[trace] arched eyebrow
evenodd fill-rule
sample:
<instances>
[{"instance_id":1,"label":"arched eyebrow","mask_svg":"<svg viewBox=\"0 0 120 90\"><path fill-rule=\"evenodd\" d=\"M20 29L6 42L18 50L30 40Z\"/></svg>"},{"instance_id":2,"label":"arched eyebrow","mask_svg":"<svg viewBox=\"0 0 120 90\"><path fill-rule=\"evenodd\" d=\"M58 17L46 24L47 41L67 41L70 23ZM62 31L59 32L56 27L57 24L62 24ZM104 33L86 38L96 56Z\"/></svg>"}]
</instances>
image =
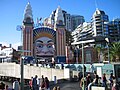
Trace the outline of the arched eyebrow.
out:
<instances>
[{"instance_id":1,"label":"arched eyebrow","mask_svg":"<svg viewBox=\"0 0 120 90\"><path fill-rule=\"evenodd\" d=\"M46 42L48 43L52 42L54 41L50 40L48 41Z\"/></svg>"},{"instance_id":2,"label":"arched eyebrow","mask_svg":"<svg viewBox=\"0 0 120 90\"><path fill-rule=\"evenodd\" d=\"M42 42L44 41L39 40L35 41L38 42L44 43Z\"/></svg>"}]
</instances>

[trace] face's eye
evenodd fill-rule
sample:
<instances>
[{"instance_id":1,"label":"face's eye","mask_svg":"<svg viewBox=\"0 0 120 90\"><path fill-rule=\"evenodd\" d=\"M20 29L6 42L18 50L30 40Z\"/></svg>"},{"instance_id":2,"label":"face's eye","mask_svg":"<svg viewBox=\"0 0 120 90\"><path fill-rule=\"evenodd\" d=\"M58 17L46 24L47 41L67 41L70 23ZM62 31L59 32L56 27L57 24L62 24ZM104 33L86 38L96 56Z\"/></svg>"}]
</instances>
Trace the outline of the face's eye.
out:
<instances>
[{"instance_id":1,"label":"face's eye","mask_svg":"<svg viewBox=\"0 0 120 90\"><path fill-rule=\"evenodd\" d=\"M49 44L48 43L47 48L52 48L52 46L53 45Z\"/></svg>"},{"instance_id":2,"label":"face's eye","mask_svg":"<svg viewBox=\"0 0 120 90\"><path fill-rule=\"evenodd\" d=\"M43 46L44 45L40 44L36 46L39 48L43 48Z\"/></svg>"}]
</instances>

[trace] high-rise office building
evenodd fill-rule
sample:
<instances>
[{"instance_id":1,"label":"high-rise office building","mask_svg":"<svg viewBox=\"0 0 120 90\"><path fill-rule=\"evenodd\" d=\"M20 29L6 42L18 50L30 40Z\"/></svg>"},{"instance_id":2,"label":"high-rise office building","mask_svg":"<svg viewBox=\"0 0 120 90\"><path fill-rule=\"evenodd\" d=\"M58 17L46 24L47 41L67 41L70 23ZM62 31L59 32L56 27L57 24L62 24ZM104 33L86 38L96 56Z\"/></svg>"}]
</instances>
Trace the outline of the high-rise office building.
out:
<instances>
[{"instance_id":1,"label":"high-rise office building","mask_svg":"<svg viewBox=\"0 0 120 90\"><path fill-rule=\"evenodd\" d=\"M71 32L71 31L75 30L75 29L78 25L83 23L85 21L83 16L79 15L72 15L63 10L62 11L64 19L65 29ZM49 16L51 17L46 18L44 21L44 26L47 26L53 28L54 23L55 21L54 22L55 18L54 20L56 10L54 11L53 11L51 15Z\"/></svg>"},{"instance_id":2,"label":"high-rise office building","mask_svg":"<svg viewBox=\"0 0 120 90\"><path fill-rule=\"evenodd\" d=\"M65 16L65 24L66 30L71 31L72 29L71 16L71 15L66 13Z\"/></svg>"},{"instance_id":3,"label":"high-rise office building","mask_svg":"<svg viewBox=\"0 0 120 90\"><path fill-rule=\"evenodd\" d=\"M74 39L75 43L77 41L83 40L81 39L89 38L93 37L93 33L94 34L92 30L92 23L88 22L84 22L84 23L79 25L72 33L72 35Z\"/></svg>"},{"instance_id":4,"label":"high-rise office building","mask_svg":"<svg viewBox=\"0 0 120 90\"><path fill-rule=\"evenodd\" d=\"M84 21L85 23L84 17L80 15L71 15L71 26L72 24L71 28L72 26L72 31L76 29L78 25L79 26L81 23L82 25Z\"/></svg>"},{"instance_id":5,"label":"high-rise office building","mask_svg":"<svg viewBox=\"0 0 120 90\"><path fill-rule=\"evenodd\" d=\"M109 33L109 37L110 37L112 42L120 41L120 18L116 18L118 19L114 19L114 20L109 22L108 25Z\"/></svg>"},{"instance_id":6,"label":"high-rise office building","mask_svg":"<svg viewBox=\"0 0 120 90\"><path fill-rule=\"evenodd\" d=\"M75 30L75 31L72 32L72 36L73 35L75 40L74 41L74 42L85 43L84 40L86 41L88 38L88 40L92 40L94 39L98 41L99 43L96 45L104 46L103 44L105 43L101 42L99 41L102 40L103 40L105 36L106 37L109 37L111 35L112 37L115 36L119 37L118 34L119 29L120 31L119 26L119 20L113 22L113 21L110 23L117 23L115 24L114 25L109 23L109 25L108 22L109 22L108 15L106 15L104 11L100 10L97 9L94 13L92 17L91 22L87 23L87 22L84 23L79 25ZM100 62L104 60L101 58L98 58L96 52L95 54L94 44L87 44L87 45L84 49L85 63L96 62ZM99 61L94 61L94 60L98 60ZM100 56L102 57L102 55ZM115 28L117 29L114 29ZM113 32L115 33L112 33Z\"/></svg>"},{"instance_id":7,"label":"high-rise office building","mask_svg":"<svg viewBox=\"0 0 120 90\"><path fill-rule=\"evenodd\" d=\"M72 32L72 35L78 39L75 39L79 41L85 38L87 38L99 36L108 37L109 36L109 32L108 23L109 22L108 15L106 15L104 11L97 9L94 13L92 17L91 22L87 23L89 22L86 22L82 24L79 25L75 30L76 31ZM74 35L75 34L73 33L77 31L78 32L78 36L77 37Z\"/></svg>"},{"instance_id":8,"label":"high-rise office building","mask_svg":"<svg viewBox=\"0 0 120 90\"><path fill-rule=\"evenodd\" d=\"M75 38L75 42L76 40L80 40L86 38L100 36L104 37L108 37L109 39L109 41L115 42L120 40L120 20L119 18L112 20L114 21L109 21L108 17L109 16L104 13L106 12L97 9L94 14L93 13L92 19L90 23L85 22L85 23L79 25L75 30L75 31L72 32L72 34Z\"/></svg>"},{"instance_id":9,"label":"high-rise office building","mask_svg":"<svg viewBox=\"0 0 120 90\"><path fill-rule=\"evenodd\" d=\"M94 13L92 17L92 23L94 34L94 36L108 36L108 25L105 23L109 21L108 16L109 15L106 15L104 11L97 9Z\"/></svg>"}]
</instances>

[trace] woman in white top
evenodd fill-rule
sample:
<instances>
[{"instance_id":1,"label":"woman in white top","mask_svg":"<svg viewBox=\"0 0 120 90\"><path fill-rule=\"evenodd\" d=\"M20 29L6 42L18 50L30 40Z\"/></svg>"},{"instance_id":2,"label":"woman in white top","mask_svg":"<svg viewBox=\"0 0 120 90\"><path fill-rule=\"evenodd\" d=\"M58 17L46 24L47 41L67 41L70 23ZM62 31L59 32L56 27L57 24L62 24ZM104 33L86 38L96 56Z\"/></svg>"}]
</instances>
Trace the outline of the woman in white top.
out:
<instances>
[{"instance_id":1,"label":"woman in white top","mask_svg":"<svg viewBox=\"0 0 120 90\"><path fill-rule=\"evenodd\" d=\"M15 79L15 81L13 83L13 90L20 90L20 88L19 83L17 79Z\"/></svg>"}]
</instances>

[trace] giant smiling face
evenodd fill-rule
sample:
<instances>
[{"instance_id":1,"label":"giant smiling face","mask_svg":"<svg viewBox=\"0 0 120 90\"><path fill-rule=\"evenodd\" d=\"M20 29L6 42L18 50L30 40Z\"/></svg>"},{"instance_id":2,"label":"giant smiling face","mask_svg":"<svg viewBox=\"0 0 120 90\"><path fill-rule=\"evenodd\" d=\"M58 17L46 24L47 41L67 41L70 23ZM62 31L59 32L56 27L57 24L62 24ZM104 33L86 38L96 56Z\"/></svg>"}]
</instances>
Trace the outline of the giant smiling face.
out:
<instances>
[{"instance_id":1,"label":"giant smiling face","mask_svg":"<svg viewBox=\"0 0 120 90\"><path fill-rule=\"evenodd\" d=\"M38 38L35 42L35 50L36 56L53 56L55 52L54 44L53 40L47 37L42 37Z\"/></svg>"}]
</instances>

